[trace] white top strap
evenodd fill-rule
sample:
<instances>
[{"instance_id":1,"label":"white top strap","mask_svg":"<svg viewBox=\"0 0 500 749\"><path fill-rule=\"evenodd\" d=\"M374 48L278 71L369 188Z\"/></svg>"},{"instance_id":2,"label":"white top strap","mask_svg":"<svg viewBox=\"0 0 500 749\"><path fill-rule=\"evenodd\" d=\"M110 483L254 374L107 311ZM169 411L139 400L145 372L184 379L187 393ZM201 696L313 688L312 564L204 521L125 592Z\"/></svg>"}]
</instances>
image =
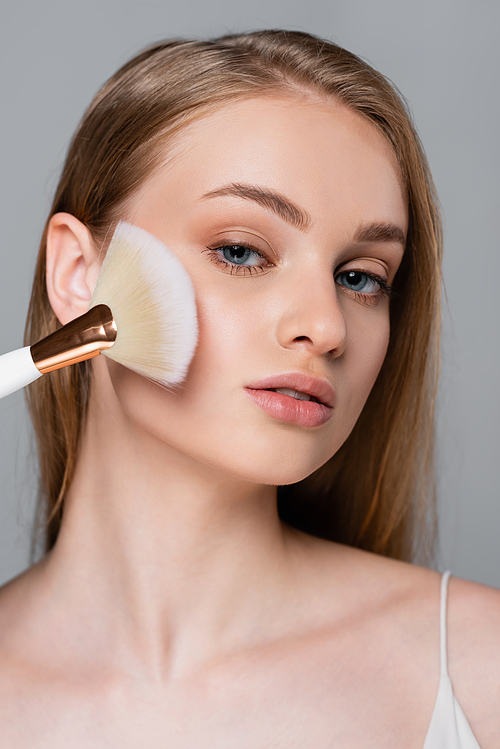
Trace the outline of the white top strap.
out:
<instances>
[{"instance_id":1,"label":"white top strap","mask_svg":"<svg viewBox=\"0 0 500 749\"><path fill-rule=\"evenodd\" d=\"M448 676L447 655L447 599L448 583L451 575L451 571L447 571L442 575L441 584L440 611L440 659L441 677Z\"/></svg>"},{"instance_id":2,"label":"white top strap","mask_svg":"<svg viewBox=\"0 0 500 749\"><path fill-rule=\"evenodd\" d=\"M441 674L439 687L434 709L424 745L424 749L480 749L479 745L462 710L453 692L453 688L448 674L447 657L447 628L446 624L447 614L447 594L449 578L451 573L448 571L443 574L441 582L440 617L440 632Z\"/></svg>"}]
</instances>

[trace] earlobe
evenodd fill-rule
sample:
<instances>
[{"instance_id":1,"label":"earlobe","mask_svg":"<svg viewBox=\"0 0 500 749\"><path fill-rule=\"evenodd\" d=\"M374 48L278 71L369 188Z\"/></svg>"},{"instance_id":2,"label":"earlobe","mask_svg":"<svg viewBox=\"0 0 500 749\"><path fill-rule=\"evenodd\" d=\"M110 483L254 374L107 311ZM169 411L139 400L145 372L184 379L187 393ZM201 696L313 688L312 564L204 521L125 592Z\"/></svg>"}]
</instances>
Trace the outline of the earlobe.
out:
<instances>
[{"instance_id":1,"label":"earlobe","mask_svg":"<svg viewBox=\"0 0 500 749\"><path fill-rule=\"evenodd\" d=\"M47 235L47 262L46 279L49 301L59 321L64 324L87 311L98 274L100 265L97 253L94 247L90 233L86 226L72 215L65 213L57 213L50 219Z\"/></svg>"}]
</instances>

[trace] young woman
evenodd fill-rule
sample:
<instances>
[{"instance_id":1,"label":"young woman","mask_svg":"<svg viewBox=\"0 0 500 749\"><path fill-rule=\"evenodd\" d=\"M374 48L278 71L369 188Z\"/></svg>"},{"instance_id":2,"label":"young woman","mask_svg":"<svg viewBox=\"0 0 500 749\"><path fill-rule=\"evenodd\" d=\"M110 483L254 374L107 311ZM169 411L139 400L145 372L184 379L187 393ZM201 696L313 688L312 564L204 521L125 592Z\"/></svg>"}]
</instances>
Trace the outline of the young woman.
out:
<instances>
[{"instance_id":1,"label":"young woman","mask_svg":"<svg viewBox=\"0 0 500 749\"><path fill-rule=\"evenodd\" d=\"M126 65L98 92L73 140L43 238L26 334L30 343L86 311L106 245L119 218L152 232L177 254L193 279L198 306L200 341L183 387L170 393L103 357L46 376L31 386L30 405L39 443L42 508L47 524L47 552L42 560L0 592L0 730L3 746L15 748L188 747L409 748L498 747L500 738L500 593L452 578L446 604L447 578L408 562L429 560L433 542L432 425L437 372L441 238L438 212L426 160L401 99L384 77L341 48L303 33L268 31L205 42L168 42L151 47Z\"/></svg>"}]
</instances>

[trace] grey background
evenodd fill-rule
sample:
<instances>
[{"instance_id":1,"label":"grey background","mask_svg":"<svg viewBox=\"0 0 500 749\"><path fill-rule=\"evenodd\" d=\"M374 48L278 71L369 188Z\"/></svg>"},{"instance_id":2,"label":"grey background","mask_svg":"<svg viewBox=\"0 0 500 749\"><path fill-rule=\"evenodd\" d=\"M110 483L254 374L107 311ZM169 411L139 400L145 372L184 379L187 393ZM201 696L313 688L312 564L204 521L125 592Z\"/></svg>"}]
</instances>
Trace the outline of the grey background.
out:
<instances>
[{"instance_id":1,"label":"grey background","mask_svg":"<svg viewBox=\"0 0 500 749\"><path fill-rule=\"evenodd\" d=\"M175 36L204 37L229 32L275 27L305 30L330 38L360 55L392 79L409 100L434 173L444 212L446 247L444 268L448 302L444 315L443 372L439 403L439 474L441 541L437 565L464 577L500 587L500 551L497 536L500 523L500 348L498 339L500 312L500 254L498 225L500 105L498 79L500 67L500 3L496 0L271 0L194 2L119 0L17 0L0 10L0 39L2 112L1 131L0 353L20 346L38 242L68 141L90 99L105 79L140 48L158 39ZM29 427L21 393L0 401L0 584L27 567L36 469L30 446Z\"/></svg>"}]
</instances>

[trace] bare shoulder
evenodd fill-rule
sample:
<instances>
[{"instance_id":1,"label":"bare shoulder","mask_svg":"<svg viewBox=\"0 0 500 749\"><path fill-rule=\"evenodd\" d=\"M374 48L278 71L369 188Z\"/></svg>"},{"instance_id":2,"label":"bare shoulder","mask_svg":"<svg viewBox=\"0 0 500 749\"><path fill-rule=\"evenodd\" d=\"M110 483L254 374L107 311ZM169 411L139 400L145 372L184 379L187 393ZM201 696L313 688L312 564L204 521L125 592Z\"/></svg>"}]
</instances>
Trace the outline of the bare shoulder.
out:
<instances>
[{"instance_id":1,"label":"bare shoulder","mask_svg":"<svg viewBox=\"0 0 500 749\"><path fill-rule=\"evenodd\" d=\"M438 613L441 575L433 570L352 547L338 544L311 537L304 537L304 545L309 555L309 569L315 579L321 578L324 582L323 588L325 595L329 595L329 584L351 590L359 604L384 601L384 607L391 603L391 613L395 613L392 606L404 613L406 608L415 606L420 607L427 602L432 606L434 613Z\"/></svg>"},{"instance_id":2,"label":"bare shoulder","mask_svg":"<svg viewBox=\"0 0 500 749\"><path fill-rule=\"evenodd\" d=\"M34 605L39 597L38 579L42 563L38 563L4 585L0 589L0 710L5 697L5 690L9 691L17 677L23 678L31 656L39 643L40 629L38 622L34 614Z\"/></svg>"},{"instance_id":3,"label":"bare shoulder","mask_svg":"<svg viewBox=\"0 0 500 749\"><path fill-rule=\"evenodd\" d=\"M455 646L455 653L450 652L450 658L465 657L471 648L476 649L478 654L494 645L495 653L489 653L490 657L496 657L500 664L500 590L492 587L458 578L451 577L449 585L448 614L448 624L450 647Z\"/></svg>"},{"instance_id":4,"label":"bare shoulder","mask_svg":"<svg viewBox=\"0 0 500 749\"><path fill-rule=\"evenodd\" d=\"M312 601L311 591L318 593L308 609L316 621L333 622L335 632L339 622L347 622L350 628L355 621L359 624L360 638L367 641L386 642L388 653L400 654L398 668L412 668L418 650L420 662L435 676L437 685L439 678L439 620L441 575L436 571L355 548L316 539L305 539L306 561L300 566L307 571L308 603Z\"/></svg>"},{"instance_id":5,"label":"bare shoulder","mask_svg":"<svg viewBox=\"0 0 500 749\"><path fill-rule=\"evenodd\" d=\"M498 746L500 729L500 590L480 584L456 578L451 578L449 587L448 610L448 655L449 671L455 694L481 746Z\"/></svg>"},{"instance_id":6,"label":"bare shoulder","mask_svg":"<svg viewBox=\"0 0 500 749\"><path fill-rule=\"evenodd\" d=\"M365 622L374 621L376 641L383 647L382 631L388 635L391 660L400 653L398 668L400 675L417 667L418 676L412 696L414 702L429 673L439 674L439 636L441 575L433 570L379 556L356 549L318 544L314 553L322 562L325 570L333 576L339 573L347 588L353 591L353 606L359 607L359 618ZM447 652L449 673L455 696L481 748L499 747L500 733L500 590L451 576L449 583L447 609ZM430 699L435 700L437 684L433 676L430 680ZM432 706L430 702L426 709L430 717ZM408 650L403 647L404 641L409 644Z\"/></svg>"}]
</instances>

